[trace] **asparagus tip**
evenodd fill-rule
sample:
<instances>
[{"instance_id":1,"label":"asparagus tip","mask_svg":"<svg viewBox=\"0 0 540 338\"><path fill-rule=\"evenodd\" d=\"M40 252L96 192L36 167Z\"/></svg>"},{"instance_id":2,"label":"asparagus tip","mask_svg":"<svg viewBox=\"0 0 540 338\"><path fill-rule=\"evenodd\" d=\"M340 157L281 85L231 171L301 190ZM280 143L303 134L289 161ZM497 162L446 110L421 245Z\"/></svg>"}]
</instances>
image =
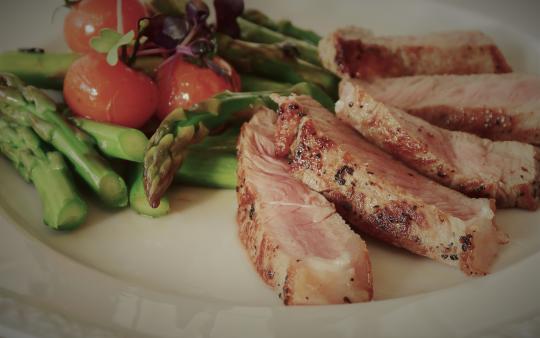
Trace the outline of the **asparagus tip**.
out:
<instances>
[{"instance_id":1,"label":"asparagus tip","mask_svg":"<svg viewBox=\"0 0 540 338\"><path fill-rule=\"evenodd\" d=\"M145 195L141 196L137 196L130 199L131 208L135 210L138 214L155 218L164 216L168 214L170 210L170 205L168 199L164 196L158 206L149 205Z\"/></svg>"},{"instance_id":2,"label":"asparagus tip","mask_svg":"<svg viewBox=\"0 0 540 338\"><path fill-rule=\"evenodd\" d=\"M152 200L150 204L153 209L154 207L154 209L159 207L160 203L160 199L155 199L157 200Z\"/></svg>"},{"instance_id":3,"label":"asparagus tip","mask_svg":"<svg viewBox=\"0 0 540 338\"><path fill-rule=\"evenodd\" d=\"M172 174L168 174L164 175L160 182L161 185L157 187L152 186L152 182L148 183L145 178L145 190L148 201L151 207L155 208L159 207L161 198L165 193L167 189L172 183L174 177L174 173Z\"/></svg>"},{"instance_id":4,"label":"asparagus tip","mask_svg":"<svg viewBox=\"0 0 540 338\"><path fill-rule=\"evenodd\" d=\"M145 166L143 178L143 182L145 194L147 198L149 205L153 208L158 208L160 204L160 198L164 195L166 190L171 184L173 179L173 175L165 174L160 181L162 186L157 186L156 182L154 182L148 178L147 171Z\"/></svg>"}]
</instances>

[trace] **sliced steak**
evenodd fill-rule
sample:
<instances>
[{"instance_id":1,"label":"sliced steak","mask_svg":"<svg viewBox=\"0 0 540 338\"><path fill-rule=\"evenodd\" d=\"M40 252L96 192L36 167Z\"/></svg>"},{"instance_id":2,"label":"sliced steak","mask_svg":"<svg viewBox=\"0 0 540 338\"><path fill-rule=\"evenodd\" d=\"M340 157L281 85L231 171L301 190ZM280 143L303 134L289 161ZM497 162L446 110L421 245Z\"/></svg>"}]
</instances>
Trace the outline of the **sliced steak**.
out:
<instances>
[{"instance_id":1,"label":"sliced steak","mask_svg":"<svg viewBox=\"0 0 540 338\"><path fill-rule=\"evenodd\" d=\"M340 99L336 105L336 113L339 118L354 128L369 141L405 163L411 168L429 177L442 184L472 197L486 197L496 199L498 207L517 207L533 210L537 209L540 198L540 165L538 152L532 145L513 141L493 141L463 132L446 130L430 124L418 117L408 114L401 109L386 105L374 99L365 90L361 82L354 80L342 80L340 87Z\"/></svg>"},{"instance_id":2,"label":"sliced steak","mask_svg":"<svg viewBox=\"0 0 540 338\"><path fill-rule=\"evenodd\" d=\"M338 211L348 222L359 230L387 242L410 251L460 268L467 274L482 275L487 273L498 251L499 244L505 241L505 236L499 232L494 224L494 207L489 199L471 199L460 193L445 187L415 172L360 137L356 131L342 122L309 97L304 96L274 97L280 106L277 131L275 136L278 153L287 147L290 151L289 159L293 175L316 191L323 193L330 201L334 202ZM290 132L296 133L290 143Z\"/></svg>"},{"instance_id":3,"label":"sliced steak","mask_svg":"<svg viewBox=\"0 0 540 338\"><path fill-rule=\"evenodd\" d=\"M435 76L415 76L390 79L380 79L371 83L365 83L366 90L376 99L385 103L398 107L431 123L447 129L465 131L494 140L513 140L540 145L540 76L512 73L508 74L457 75Z\"/></svg>"},{"instance_id":4,"label":"sliced steak","mask_svg":"<svg viewBox=\"0 0 540 338\"><path fill-rule=\"evenodd\" d=\"M371 79L381 77L394 77L414 75L500 73L511 72L511 68L501 52L489 37L479 31L456 31L414 36L375 36L370 30L354 27L347 27L338 30L325 37L319 44L319 52L324 66L342 77L348 77L364 79Z\"/></svg>"},{"instance_id":5,"label":"sliced steak","mask_svg":"<svg viewBox=\"0 0 540 338\"><path fill-rule=\"evenodd\" d=\"M238 146L238 212L237 217L240 238L258 273L267 284L273 287L285 304L331 304L368 301L372 298L372 281L370 261L365 243L344 221L336 212L335 207L321 195L311 190L289 174L288 164L283 160L275 157L273 138L276 114L269 110L263 110L253 117L251 121L243 126Z\"/></svg>"}]
</instances>

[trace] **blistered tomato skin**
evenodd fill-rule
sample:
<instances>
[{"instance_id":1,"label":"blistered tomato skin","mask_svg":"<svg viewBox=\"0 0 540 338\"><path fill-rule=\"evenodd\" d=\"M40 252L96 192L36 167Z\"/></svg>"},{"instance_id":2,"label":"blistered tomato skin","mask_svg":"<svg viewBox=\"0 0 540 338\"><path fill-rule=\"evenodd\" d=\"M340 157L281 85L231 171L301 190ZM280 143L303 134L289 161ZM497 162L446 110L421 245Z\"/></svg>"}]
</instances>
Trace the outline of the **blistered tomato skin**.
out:
<instances>
[{"instance_id":1,"label":"blistered tomato skin","mask_svg":"<svg viewBox=\"0 0 540 338\"><path fill-rule=\"evenodd\" d=\"M158 118L163 119L173 110L178 107L187 108L216 94L225 90L236 91L240 90L240 80L238 75L234 69L224 61L216 57L213 61L224 67L230 71L232 81L229 81L208 68L201 67L184 60L179 54L164 62L157 71L156 80L159 91Z\"/></svg>"},{"instance_id":2,"label":"blistered tomato skin","mask_svg":"<svg viewBox=\"0 0 540 338\"><path fill-rule=\"evenodd\" d=\"M74 62L69 69L64 80L64 98L67 104L76 115L102 122L107 122L134 128L140 128L149 120L156 110L158 101L158 92L156 84L147 76L128 67L120 62L116 66L111 66L107 63L104 55L96 54L87 54Z\"/></svg>"},{"instance_id":3,"label":"blistered tomato skin","mask_svg":"<svg viewBox=\"0 0 540 338\"><path fill-rule=\"evenodd\" d=\"M90 39L98 34L102 28L106 28L117 29L117 0L82 0L71 8L64 21L64 38L69 48L76 52L85 53L92 50L89 44ZM126 33L131 30L137 31L138 20L143 17L147 16L147 12L144 6L137 0L122 0L122 12L123 32Z\"/></svg>"}]
</instances>

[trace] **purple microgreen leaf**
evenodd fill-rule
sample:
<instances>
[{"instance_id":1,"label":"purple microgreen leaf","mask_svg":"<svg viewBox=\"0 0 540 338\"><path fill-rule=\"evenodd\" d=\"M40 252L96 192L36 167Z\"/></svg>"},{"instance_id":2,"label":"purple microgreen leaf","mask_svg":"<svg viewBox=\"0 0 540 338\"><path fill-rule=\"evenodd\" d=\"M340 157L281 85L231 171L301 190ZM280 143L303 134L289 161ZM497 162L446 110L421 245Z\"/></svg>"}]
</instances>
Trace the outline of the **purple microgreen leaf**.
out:
<instances>
[{"instance_id":1,"label":"purple microgreen leaf","mask_svg":"<svg viewBox=\"0 0 540 338\"><path fill-rule=\"evenodd\" d=\"M195 35L193 36L192 41L198 39L202 38L207 39L211 39L215 38L215 31L213 26L209 25L201 25L197 26L197 31Z\"/></svg>"},{"instance_id":2,"label":"purple microgreen leaf","mask_svg":"<svg viewBox=\"0 0 540 338\"><path fill-rule=\"evenodd\" d=\"M185 10L187 17L191 24L196 25L204 25L209 15L209 9L207 5L201 0L194 0L187 2Z\"/></svg>"},{"instance_id":3,"label":"purple microgreen leaf","mask_svg":"<svg viewBox=\"0 0 540 338\"><path fill-rule=\"evenodd\" d=\"M214 57L217 48L215 40L214 26L207 23L209 15L209 7L201 0L191 0L186 3L185 8L185 14L173 16L164 14L160 14L153 17L146 18L139 20L139 31L130 61L132 63L136 55L151 55L160 54L165 56L173 54L180 55L201 66L205 67L204 59L209 59ZM139 51L139 47L144 43L146 44ZM145 42L140 39L146 38Z\"/></svg>"},{"instance_id":4,"label":"purple microgreen leaf","mask_svg":"<svg viewBox=\"0 0 540 338\"><path fill-rule=\"evenodd\" d=\"M144 18L148 22L147 26L143 28L141 34L147 37L149 41L161 47L168 49L173 49L183 41L189 32L191 27L185 17L181 17L162 15L158 15L150 18Z\"/></svg>"},{"instance_id":5,"label":"purple microgreen leaf","mask_svg":"<svg viewBox=\"0 0 540 338\"><path fill-rule=\"evenodd\" d=\"M214 0L214 6L216 11L217 31L228 35L234 38L238 38L240 35L240 29L236 20L243 12L244 8L244 0Z\"/></svg>"}]
</instances>

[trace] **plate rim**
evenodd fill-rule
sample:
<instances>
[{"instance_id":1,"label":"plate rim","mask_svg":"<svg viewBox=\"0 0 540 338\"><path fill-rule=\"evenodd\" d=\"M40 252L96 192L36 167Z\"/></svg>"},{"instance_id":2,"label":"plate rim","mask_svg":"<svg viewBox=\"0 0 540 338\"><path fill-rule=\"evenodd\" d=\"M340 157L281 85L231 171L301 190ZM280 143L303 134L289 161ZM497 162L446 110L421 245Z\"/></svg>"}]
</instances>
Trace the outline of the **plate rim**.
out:
<instances>
[{"instance_id":1,"label":"plate rim","mask_svg":"<svg viewBox=\"0 0 540 338\"><path fill-rule=\"evenodd\" d=\"M376 304L381 307L386 307L399 306L417 301L437 293L451 291L455 292L460 289L465 288L469 288L471 283L478 284L478 280L484 282L479 284L489 283L493 283L493 279L498 278L499 289L503 281L497 276L504 273L505 276L518 267L526 269L540 265L540 252L537 252L532 255L524 258L503 269L492 275L458 284L442 290L435 290L424 293L401 297L393 299L379 300L375 302L369 303L345 305L339 305L341 312L343 308L364 307ZM5 205L0 205L0 227L10 226L21 235L24 242L33 247L43 251L52 251L53 253L55 264L64 265L72 265L77 269L87 270L95 274L97 272L100 278L110 279L119 282L126 283L128 282L99 269L95 269L61 252L41 241L27 229L18 225L7 210L5 209ZM536 42L534 46L536 53L540 54L540 39L527 32L513 28L509 24L503 23L502 28L523 39ZM289 314L299 307L267 306L263 305L259 306L235 306L224 301L225 308L229 309L240 308L277 310ZM2 302L2 297L6 298L10 298L8 290L0 288L0 309L4 309L5 302ZM160 292L156 292L161 296L165 296L174 298L175 302L180 302L187 297ZM143 287L137 286L127 286L132 292L137 290L144 294L148 292L154 294L153 290L147 290ZM114 328L111 332L114 334L124 335L124 331ZM482 16L489 20L493 19L484 13L474 12L475 15ZM460 7L455 3L446 1L446 5L456 6L459 11ZM337 304L326 307L331 309L338 308ZM5 323L4 324L0 318L0 333ZM67 318L75 323L80 322L76 318L71 319ZM540 276L534 276L538 282L540 286ZM317 311L313 308L309 308L308 312ZM61 316L64 315L61 311L57 313ZM435 1L435 3L441 4L441 1ZM84 328L84 322L80 323ZM222 303L219 300L215 303Z\"/></svg>"}]
</instances>

